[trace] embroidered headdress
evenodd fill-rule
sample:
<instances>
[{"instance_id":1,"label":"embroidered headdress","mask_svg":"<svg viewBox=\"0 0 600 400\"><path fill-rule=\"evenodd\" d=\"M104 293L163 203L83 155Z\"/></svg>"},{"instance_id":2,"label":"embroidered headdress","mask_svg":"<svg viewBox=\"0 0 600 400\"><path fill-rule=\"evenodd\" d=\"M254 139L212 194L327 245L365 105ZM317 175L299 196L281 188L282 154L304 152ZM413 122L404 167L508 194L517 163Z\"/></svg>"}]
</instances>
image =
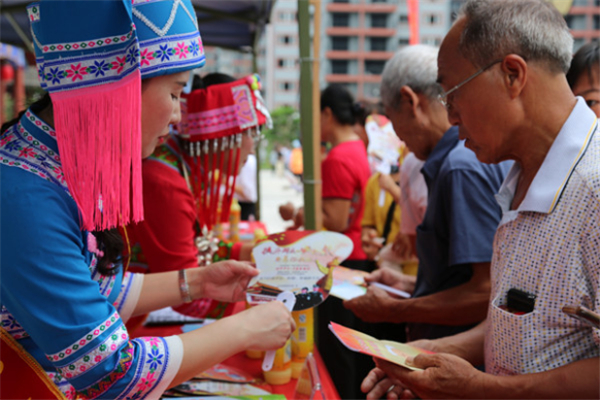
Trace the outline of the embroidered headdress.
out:
<instances>
[{"instance_id":1,"label":"embroidered headdress","mask_svg":"<svg viewBox=\"0 0 600 400\"><path fill-rule=\"evenodd\" d=\"M262 125L272 126L271 119L260 93L260 77L255 74L229 83L211 85L204 89L197 89L184 96L182 103L182 120L178 127L178 134L183 139L185 151L192 159L191 167L192 189L198 209L199 220L202 221L204 230L210 231L216 223L227 221L233 196L237 172L239 168L242 134L258 133ZM229 160L225 165L225 158Z\"/></svg>"},{"instance_id":2,"label":"embroidered headdress","mask_svg":"<svg viewBox=\"0 0 600 400\"><path fill-rule=\"evenodd\" d=\"M127 0L84 1L80 0L44 0L29 6L28 10L41 85L52 97L54 121L62 166L69 190L77 204L82 216L82 227L87 230L100 230L143 219L141 180L141 79L199 68L205 61L195 14L190 0Z\"/></svg>"}]
</instances>

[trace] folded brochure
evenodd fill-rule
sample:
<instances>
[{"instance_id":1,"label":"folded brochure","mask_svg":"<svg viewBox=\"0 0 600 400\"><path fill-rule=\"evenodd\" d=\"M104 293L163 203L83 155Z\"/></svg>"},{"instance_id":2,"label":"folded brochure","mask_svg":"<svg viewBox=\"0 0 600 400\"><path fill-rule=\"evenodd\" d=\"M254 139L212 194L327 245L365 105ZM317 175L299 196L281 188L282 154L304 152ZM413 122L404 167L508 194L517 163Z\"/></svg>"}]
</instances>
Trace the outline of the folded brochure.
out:
<instances>
[{"instance_id":1,"label":"folded brochure","mask_svg":"<svg viewBox=\"0 0 600 400\"><path fill-rule=\"evenodd\" d=\"M348 349L382 359L396 364L412 370L421 370L418 368L406 365L406 359L409 357L414 357L419 354L433 354L432 352L414 347L407 344L391 341L383 340L379 340L363 333L343 326L330 321L329 328L333 333Z\"/></svg>"}]
</instances>

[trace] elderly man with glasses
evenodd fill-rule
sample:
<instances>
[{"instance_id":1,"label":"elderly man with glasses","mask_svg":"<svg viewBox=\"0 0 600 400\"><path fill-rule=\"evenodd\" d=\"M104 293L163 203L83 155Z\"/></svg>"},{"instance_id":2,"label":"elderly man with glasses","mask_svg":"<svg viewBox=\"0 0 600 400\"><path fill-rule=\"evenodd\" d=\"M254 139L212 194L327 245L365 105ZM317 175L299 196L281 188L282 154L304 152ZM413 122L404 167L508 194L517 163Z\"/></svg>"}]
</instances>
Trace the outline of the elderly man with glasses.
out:
<instances>
[{"instance_id":1,"label":"elderly man with glasses","mask_svg":"<svg viewBox=\"0 0 600 400\"><path fill-rule=\"evenodd\" d=\"M501 216L501 211L494 197L507 173L511 162L494 165L482 164L459 138L458 128L451 126L445 109L437 97L441 90L437 81L437 48L425 44L402 48L387 62L382 76L381 93L383 104L397 134L403 140L418 159L425 161L422 170L428 189L428 204L423 221L417 228L416 241L419 267L416 285L411 299L399 299L372 285L365 295L345 302L345 306L366 322L386 322L407 323L409 340L440 338L468 330L485 319L489 300L491 259L493 238ZM404 290L405 277L391 270L383 269L373 273L367 280L375 281Z\"/></svg>"},{"instance_id":2,"label":"elderly man with glasses","mask_svg":"<svg viewBox=\"0 0 600 400\"><path fill-rule=\"evenodd\" d=\"M451 337L413 343L438 353L414 357L409 363L423 370L412 371L378 360L377 367L364 380L362 388L371 400L379 398L391 385L396 385L386 396L415 395L421 398L600 398L600 329L590 321L573 318L562 310L566 306L585 307L589 316L600 312L600 132L597 118L582 98L573 96L565 76L571 61L573 41L563 17L550 3L542 0L468 0L442 44L438 59L438 81L447 92L440 96L447 106L450 123L459 127L460 136L483 163L516 160L497 196L503 215L495 237L491 271L491 294L487 320L471 330ZM485 362L485 373L472 367Z\"/></svg>"}]
</instances>

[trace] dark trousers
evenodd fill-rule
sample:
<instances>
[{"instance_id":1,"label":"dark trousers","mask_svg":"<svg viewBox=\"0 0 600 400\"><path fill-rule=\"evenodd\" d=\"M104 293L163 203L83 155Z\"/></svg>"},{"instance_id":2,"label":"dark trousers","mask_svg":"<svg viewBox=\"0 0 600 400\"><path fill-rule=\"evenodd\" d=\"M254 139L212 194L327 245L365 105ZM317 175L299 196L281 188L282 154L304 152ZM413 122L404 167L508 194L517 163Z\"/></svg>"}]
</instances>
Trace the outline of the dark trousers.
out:
<instances>
[{"instance_id":1,"label":"dark trousers","mask_svg":"<svg viewBox=\"0 0 600 400\"><path fill-rule=\"evenodd\" d=\"M241 208L241 220L246 221L250 220L249 219L250 215L252 215L256 218L256 203L250 202L245 202L239 201L239 204Z\"/></svg>"},{"instance_id":2,"label":"dark trousers","mask_svg":"<svg viewBox=\"0 0 600 400\"><path fill-rule=\"evenodd\" d=\"M360 385L365 377L374 366L372 357L348 350L333 334L328 327L329 322L333 321L339 324L359 331L379 339L384 339L405 342L405 325L386 323L367 323L354 316L352 312L343 307L343 301L330 295L326 300L316 308L317 319L318 348L341 399L365 399L366 395L360 391ZM371 271L372 265L364 261L348 260L341 264L349 268Z\"/></svg>"}]
</instances>

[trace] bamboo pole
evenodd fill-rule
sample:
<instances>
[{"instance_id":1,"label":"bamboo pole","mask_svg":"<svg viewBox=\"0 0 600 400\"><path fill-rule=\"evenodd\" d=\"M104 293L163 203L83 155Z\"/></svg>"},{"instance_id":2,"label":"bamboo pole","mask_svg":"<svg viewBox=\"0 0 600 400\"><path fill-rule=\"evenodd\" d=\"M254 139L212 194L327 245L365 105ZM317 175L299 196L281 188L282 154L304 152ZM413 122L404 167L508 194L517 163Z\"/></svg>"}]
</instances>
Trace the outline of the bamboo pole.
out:
<instances>
[{"instance_id":1,"label":"bamboo pole","mask_svg":"<svg viewBox=\"0 0 600 400\"><path fill-rule=\"evenodd\" d=\"M320 0L310 0L310 4L314 5L313 56L310 56L310 27L309 0L298 0L298 16L300 59L300 123L303 153L304 203L305 229L310 230L320 230L322 226L322 214L321 197L322 191L321 174L320 133L320 94L319 81L320 29Z\"/></svg>"}]
</instances>

